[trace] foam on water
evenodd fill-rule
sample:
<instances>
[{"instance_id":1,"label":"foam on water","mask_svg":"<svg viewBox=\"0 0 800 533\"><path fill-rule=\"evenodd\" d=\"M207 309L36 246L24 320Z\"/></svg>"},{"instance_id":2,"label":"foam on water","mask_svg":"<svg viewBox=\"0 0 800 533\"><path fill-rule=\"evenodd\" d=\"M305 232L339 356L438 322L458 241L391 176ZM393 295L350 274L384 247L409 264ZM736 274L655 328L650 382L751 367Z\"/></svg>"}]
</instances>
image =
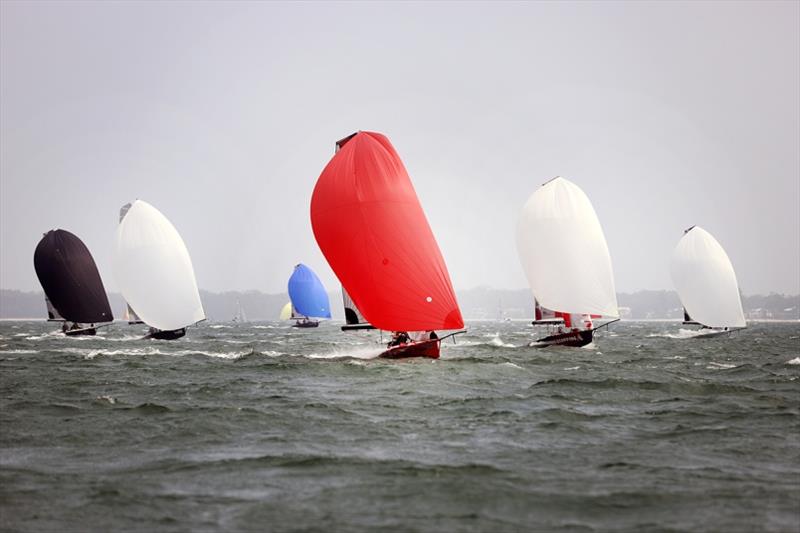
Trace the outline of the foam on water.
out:
<instances>
[{"instance_id":1,"label":"foam on water","mask_svg":"<svg viewBox=\"0 0 800 533\"><path fill-rule=\"evenodd\" d=\"M800 365L800 357L797 357L788 361L787 360L787 364L792 365Z\"/></svg>"},{"instance_id":2,"label":"foam on water","mask_svg":"<svg viewBox=\"0 0 800 533\"><path fill-rule=\"evenodd\" d=\"M666 332L649 334L648 337L656 337L676 339L691 339L706 336L709 334L702 331L704 330L680 328L677 333Z\"/></svg>"}]
</instances>

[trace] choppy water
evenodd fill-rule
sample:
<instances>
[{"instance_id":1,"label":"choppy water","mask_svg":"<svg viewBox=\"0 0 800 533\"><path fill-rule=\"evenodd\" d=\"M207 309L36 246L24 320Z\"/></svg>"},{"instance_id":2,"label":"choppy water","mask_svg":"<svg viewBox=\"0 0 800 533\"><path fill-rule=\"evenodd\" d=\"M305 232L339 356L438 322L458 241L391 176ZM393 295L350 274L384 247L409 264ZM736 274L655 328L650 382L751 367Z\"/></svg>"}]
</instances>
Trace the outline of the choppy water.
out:
<instances>
[{"instance_id":1,"label":"choppy water","mask_svg":"<svg viewBox=\"0 0 800 533\"><path fill-rule=\"evenodd\" d=\"M688 339L677 323L621 323L589 348L529 349L530 327L522 322L474 322L456 344L444 347L442 360L371 361L379 352L376 333L341 333L333 323L314 330L295 330L276 323L198 326L180 341L137 341L138 328L118 325L95 338L76 339L50 334L53 324L30 322L0 322L0 529L32 531L188 530L357 531L599 531L798 531L800 517L800 324L755 324L730 338Z\"/></svg>"}]
</instances>

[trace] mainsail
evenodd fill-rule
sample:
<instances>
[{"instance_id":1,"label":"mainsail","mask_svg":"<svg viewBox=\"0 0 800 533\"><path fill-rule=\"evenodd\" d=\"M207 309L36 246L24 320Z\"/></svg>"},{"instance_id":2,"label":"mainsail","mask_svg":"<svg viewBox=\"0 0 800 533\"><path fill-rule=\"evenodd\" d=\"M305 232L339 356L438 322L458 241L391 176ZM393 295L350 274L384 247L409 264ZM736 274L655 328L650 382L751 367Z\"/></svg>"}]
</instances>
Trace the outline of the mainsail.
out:
<instances>
[{"instance_id":1,"label":"mainsail","mask_svg":"<svg viewBox=\"0 0 800 533\"><path fill-rule=\"evenodd\" d=\"M48 316L48 321L55 321L59 322L64 321L64 318L60 315L58 311L52 304L47 296L45 296L45 300Z\"/></svg>"},{"instance_id":2,"label":"mainsail","mask_svg":"<svg viewBox=\"0 0 800 533\"><path fill-rule=\"evenodd\" d=\"M126 303L126 307L124 319L127 320L130 325L141 324L144 322L140 318L132 308L129 303ZM119 220L120 224L133 204L127 203L120 208Z\"/></svg>"},{"instance_id":3,"label":"mainsail","mask_svg":"<svg viewBox=\"0 0 800 533\"><path fill-rule=\"evenodd\" d=\"M314 272L303 263L296 265L288 282L288 292L294 308L301 315L306 317L325 318L331 318L329 298L321 282Z\"/></svg>"},{"instance_id":4,"label":"mainsail","mask_svg":"<svg viewBox=\"0 0 800 533\"><path fill-rule=\"evenodd\" d=\"M403 163L386 137L374 132L358 132L337 143L339 149L322 172L315 187L311 202L311 222L316 239L325 257L346 290L354 299L364 317L377 328L392 331L419 331L462 328L463 322L445 263Z\"/></svg>"},{"instance_id":5,"label":"mainsail","mask_svg":"<svg viewBox=\"0 0 800 533\"><path fill-rule=\"evenodd\" d=\"M746 327L737 280L731 261L719 242L705 230L696 225L686 231L673 252L671 263L671 271L672 279L685 310L686 316L703 325L714 328L733 327Z\"/></svg>"},{"instance_id":6,"label":"mainsail","mask_svg":"<svg viewBox=\"0 0 800 533\"><path fill-rule=\"evenodd\" d=\"M78 237L67 231L58 229L47 232L37 246L34 255L34 267L45 294L49 320L62 319L76 323L90 324L109 322L113 321L113 316L104 287L95 263L87 247Z\"/></svg>"},{"instance_id":7,"label":"mainsail","mask_svg":"<svg viewBox=\"0 0 800 533\"><path fill-rule=\"evenodd\" d=\"M580 188L564 178L557 177L544 184L531 195L524 207L517 228L517 244L519 256L534 296L539 305L558 314L596 315L615 319L619 316L610 256L604 235L596 214L588 198Z\"/></svg>"},{"instance_id":8,"label":"mainsail","mask_svg":"<svg viewBox=\"0 0 800 533\"><path fill-rule=\"evenodd\" d=\"M137 199L124 215L118 227L114 263L117 282L124 298L146 324L163 331L177 330L206 319L201 303L191 260L185 244L175 228L163 214L146 202Z\"/></svg>"},{"instance_id":9,"label":"mainsail","mask_svg":"<svg viewBox=\"0 0 800 533\"><path fill-rule=\"evenodd\" d=\"M343 330L366 329L372 329L374 328L363 316L343 285L342 288L343 305L344 309L346 325L342 327Z\"/></svg>"}]
</instances>

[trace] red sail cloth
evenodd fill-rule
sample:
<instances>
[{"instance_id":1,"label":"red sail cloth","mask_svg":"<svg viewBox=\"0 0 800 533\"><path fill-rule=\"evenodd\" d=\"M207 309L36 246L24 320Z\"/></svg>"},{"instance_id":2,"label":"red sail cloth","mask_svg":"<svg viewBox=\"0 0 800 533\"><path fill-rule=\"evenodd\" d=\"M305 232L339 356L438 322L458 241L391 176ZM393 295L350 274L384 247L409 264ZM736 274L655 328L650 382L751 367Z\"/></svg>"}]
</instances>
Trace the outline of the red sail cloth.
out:
<instances>
[{"instance_id":1,"label":"red sail cloth","mask_svg":"<svg viewBox=\"0 0 800 533\"><path fill-rule=\"evenodd\" d=\"M311 221L315 237L329 264L364 317L377 328L390 331L415 331L463 328L463 322L446 266L404 165L386 136L371 132L359 132L344 144L321 173L314 190L311 202Z\"/></svg>"}]
</instances>

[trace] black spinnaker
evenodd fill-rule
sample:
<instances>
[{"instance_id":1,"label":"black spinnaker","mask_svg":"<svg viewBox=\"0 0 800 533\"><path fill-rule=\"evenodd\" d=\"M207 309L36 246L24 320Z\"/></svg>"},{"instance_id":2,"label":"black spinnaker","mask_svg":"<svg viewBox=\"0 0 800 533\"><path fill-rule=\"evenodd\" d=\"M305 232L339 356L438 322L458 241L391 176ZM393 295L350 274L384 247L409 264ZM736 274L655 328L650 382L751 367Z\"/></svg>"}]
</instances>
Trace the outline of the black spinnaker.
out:
<instances>
[{"instance_id":1,"label":"black spinnaker","mask_svg":"<svg viewBox=\"0 0 800 533\"><path fill-rule=\"evenodd\" d=\"M54 308L65 320L83 324L113 322L113 316L103 284L95 263L87 247L78 237L67 231L58 229L47 232L37 246L34 255L34 267L45 294Z\"/></svg>"}]
</instances>

